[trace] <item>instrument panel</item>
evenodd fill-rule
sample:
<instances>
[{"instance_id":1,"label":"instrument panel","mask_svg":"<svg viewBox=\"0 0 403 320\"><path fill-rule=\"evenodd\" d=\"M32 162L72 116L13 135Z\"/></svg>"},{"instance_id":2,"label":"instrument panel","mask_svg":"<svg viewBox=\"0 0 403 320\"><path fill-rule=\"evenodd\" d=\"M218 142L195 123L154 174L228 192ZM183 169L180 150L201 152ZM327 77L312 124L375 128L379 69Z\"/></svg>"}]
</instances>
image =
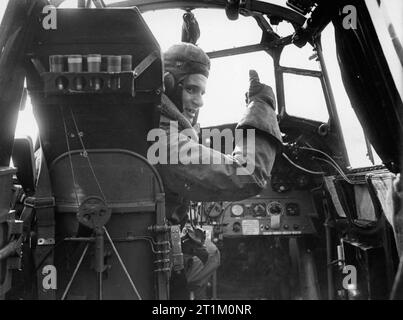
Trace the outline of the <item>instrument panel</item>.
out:
<instances>
[{"instance_id":1,"label":"instrument panel","mask_svg":"<svg viewBox=\"0 0 403 320\"><path fill-rule=\"evenodd\" d=\"M245 200L233 202L213 203L207 211L208 218L211 225L215 226L216 233L219 228L222 237L257 236L292 236L312 234L317 233L310 218L316 214L309 191L293 191L283 195L270 191L266 191L259 195Z\"/></svg>"},{"instance_id":2,"label":"instrument panel","mask_svg":"<svg viewBox=\"0 0 403 320\"><path fill-rule=\"evenodd\" d=\"M296 168L279 155L276 159L271 173L270 184L258 195L241 201L204 203L202 211L207 219L207 228L211 234L213 239L219 239L223 237L258 236L292 236L317 234L311 218L317 216L311 192L321 181L321 177L318 181L311 175ZM295 153L299 151L290 145L286 145L289 154L299 157L299 161L305 164L312 162L309 158L303 157L304 153Z\"/></svg>"}]
</instances>

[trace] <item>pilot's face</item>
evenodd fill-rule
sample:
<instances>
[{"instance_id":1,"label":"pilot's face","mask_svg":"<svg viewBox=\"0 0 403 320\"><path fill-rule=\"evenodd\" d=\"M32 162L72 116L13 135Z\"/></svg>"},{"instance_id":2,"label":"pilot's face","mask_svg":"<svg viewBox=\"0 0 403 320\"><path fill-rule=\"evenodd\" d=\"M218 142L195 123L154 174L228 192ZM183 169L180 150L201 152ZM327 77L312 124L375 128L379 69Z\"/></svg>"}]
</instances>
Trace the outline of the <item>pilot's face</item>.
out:
<instances>
[{"instance_id":1,"label":"pilot's face","mask_svg":"<svg viewBox=\"0 0 403 320\"><path fill-rule=\"evenodd\" d=\"M200 74L193 74L186 76L182 83L183 89L182 93L183 115L192 123L197 113L198 109L203 106L203 96L206 90L207 79L204 75Z\"/></svg>"}]
</instances>

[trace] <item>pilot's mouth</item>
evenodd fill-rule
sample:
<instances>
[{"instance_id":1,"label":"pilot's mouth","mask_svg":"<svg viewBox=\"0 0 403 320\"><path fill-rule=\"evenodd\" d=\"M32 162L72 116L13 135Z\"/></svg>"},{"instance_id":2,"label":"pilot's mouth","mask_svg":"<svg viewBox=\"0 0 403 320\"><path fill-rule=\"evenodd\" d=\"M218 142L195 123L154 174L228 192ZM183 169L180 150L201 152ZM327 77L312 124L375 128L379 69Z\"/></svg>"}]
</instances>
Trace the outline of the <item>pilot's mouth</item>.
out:
<instances>
[{"instance_id":1,"label":"pilot's mouth","mask_svg":"<svg viewBox=\"0 0 403 320\"><path fill-rule=\"evenodd\" d=\"M197 109L187 107L187 108L184 109L185 113L184 111L186 117L193 119L196 115Z\"/></svg>"}]
</instances>

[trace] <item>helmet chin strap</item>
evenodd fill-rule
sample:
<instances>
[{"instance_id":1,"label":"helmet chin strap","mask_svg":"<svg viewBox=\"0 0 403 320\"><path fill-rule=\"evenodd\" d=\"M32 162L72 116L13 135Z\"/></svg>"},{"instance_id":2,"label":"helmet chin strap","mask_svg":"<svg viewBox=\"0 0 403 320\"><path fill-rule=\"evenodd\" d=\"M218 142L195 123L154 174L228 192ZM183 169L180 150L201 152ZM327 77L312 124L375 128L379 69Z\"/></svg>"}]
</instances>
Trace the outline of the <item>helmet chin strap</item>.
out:
<instances>
[{"instance_id":1,"label":"helmet chin strap","mask_svg":"<svg viewBox=\"0 0 403 320\"><path fill-rule=\"evenodd\" d=\"M194 118L192 122L192 126L195 126L197 123L199 112L199 110L197 110Z\"/></svg>"}]
</instances>

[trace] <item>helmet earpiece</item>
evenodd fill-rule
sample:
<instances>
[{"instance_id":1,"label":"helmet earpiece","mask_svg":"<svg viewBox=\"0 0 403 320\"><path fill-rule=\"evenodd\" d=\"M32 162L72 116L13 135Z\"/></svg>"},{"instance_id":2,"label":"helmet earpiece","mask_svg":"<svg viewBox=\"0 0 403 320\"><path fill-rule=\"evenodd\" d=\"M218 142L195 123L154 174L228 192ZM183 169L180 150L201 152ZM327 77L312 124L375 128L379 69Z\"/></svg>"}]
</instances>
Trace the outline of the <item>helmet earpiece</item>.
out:
<instances>
[{"instance_id":1,"label":"helmet earpiece","mask_svg":"<svg viewBox=\"0 0 403 320\"><path fill-rule=\"evenodd\" d=\"M165 93L172 101L181 112L183 111L182 100L182 91L183 89L181 81L178 84L173 74L169 72L165 72L163 80L164 80L164 91Z\"/></svg>"},{"instance_id":2,"label":"helmet earpiece","mask_svg":"<svg viewBox=\"0 0 403 320\"><path fill-rule=\"evenodd\" d=\"M167 71L164 75L163 82L164 80L164 89L165 93L169 96L173 94L175 90L176 84L175 78L172 73L168 72Z\"/></svg>"}]
</instances>

